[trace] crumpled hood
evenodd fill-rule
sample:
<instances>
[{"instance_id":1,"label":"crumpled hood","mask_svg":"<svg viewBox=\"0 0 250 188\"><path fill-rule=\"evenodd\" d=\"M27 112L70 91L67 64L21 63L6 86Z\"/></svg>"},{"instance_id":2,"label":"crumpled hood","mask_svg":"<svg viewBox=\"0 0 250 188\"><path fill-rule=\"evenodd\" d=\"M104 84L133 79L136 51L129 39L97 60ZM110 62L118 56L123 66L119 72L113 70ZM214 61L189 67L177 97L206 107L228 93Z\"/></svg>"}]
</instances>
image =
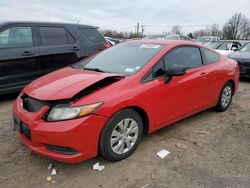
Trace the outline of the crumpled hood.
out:
<instances>
[{"instance_id":1,"label":"crumpled hood","mask_svg":"<svg viewBox=\"0 0 250 188\"><path fill-rule=\"evenodd\" d=\"M108 77L122 76L119 74L101 73L92 71L82 70L77 69L68 67L69 68L64 68L44 76L34 81L24 88L23 92L33 98L46 101L51 100L56 100L69 99L84 89L101 80Z\"/></svg>"},{"instance_id":2,"label":"crumpled hood","mask_svg":"<svg viewBox=\"0 0 250 188\"><path fill-rule=\"evenodd\" d=\"M238 51L240 52L233 52L227 55L227 57L237 60L250 60L250 52L244 51L246 52L242 52Z\"/></svg>"}]
</instances>

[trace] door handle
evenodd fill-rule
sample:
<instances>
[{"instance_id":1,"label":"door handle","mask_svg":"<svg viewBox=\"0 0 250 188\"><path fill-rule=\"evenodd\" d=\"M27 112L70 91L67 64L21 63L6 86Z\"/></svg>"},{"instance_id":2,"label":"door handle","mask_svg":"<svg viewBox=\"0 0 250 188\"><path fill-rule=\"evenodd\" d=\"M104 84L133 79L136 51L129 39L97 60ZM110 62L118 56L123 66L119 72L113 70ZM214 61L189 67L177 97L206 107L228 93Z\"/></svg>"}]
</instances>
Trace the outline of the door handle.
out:
<instances>
[{"instance_id":1,"label":"door handle","mask_svg":"<svg viewBox=\"0 0 250 188\"><path fill-rule=\"evenodd\" d=\"M25 51L20 55L25 56L30 56L35 54L33 53L32 53L29 51Z\"/></svg>"},{"instance_id":2,"label":"door handle","mask_svg":"<svg viewBox=\"0 0 250 188\"><path fill-rule=\"evenodd\" d=\"M75 46L76 47L74 47L70 50L75 51L79 51L80 49L79 48Z\"/></svg>"},{"instance_id":3,"label":"door handle","mask_svg":"<svg viewBox=\"0 0 250 188\"><path fill-rule=\"evenodd\" d=\"M207 73L203 72L202 72L199 77L204 79L205 77L206 79Z\"/></svg>"}]
</instances>

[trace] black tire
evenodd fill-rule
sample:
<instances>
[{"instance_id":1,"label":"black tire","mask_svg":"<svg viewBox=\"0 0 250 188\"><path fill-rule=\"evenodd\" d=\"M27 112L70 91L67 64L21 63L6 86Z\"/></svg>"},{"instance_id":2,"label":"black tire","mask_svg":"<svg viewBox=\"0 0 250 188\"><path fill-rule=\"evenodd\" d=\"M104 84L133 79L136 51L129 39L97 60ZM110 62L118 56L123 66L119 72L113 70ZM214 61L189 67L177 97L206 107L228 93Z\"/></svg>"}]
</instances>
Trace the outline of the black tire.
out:
<instances>
[{"instance_id":1,"label":"black tire","mask_svg":"<svg viewBox=\"0 0 250 188\"><path fill-rule=\"evenodd\" d=\"M118 112L110 118L111 119L107 122L102 131L99 143L99 152L103 158L104 158L111 161L118 161L126 158L132 154L134 152L138 145L141 139L143 132L143 124L142 120L140 116L135 110L127 108ZM134 144L129 151L125 152L127 153L119 154L115 153L111 147L111 141L110 141L113 130L117 127L118 123L125 119L130 118L136 122L138 126L138 135L137 139Z\"/></svg>"},{"instance_id":2,"label":"black tire","mask_svg":"<svg viewBox=\"0 0 250 188\"><path fill-rule=\"evenodd\" d=\"M221 90L218 100L217 104L215 108L215 110L219 112L223 112L227 110L229 107L231 103L233 94L234 90L233 92L233 87L231 83L229 82L227 82L223 87ZM226 105L223 105L223 98L222 100L223 96L223 91L224 91L226 87L230 87L231 89L231 95L230 100L228 104L229 105L224 106Z\"/></svg>"}]
</instances>

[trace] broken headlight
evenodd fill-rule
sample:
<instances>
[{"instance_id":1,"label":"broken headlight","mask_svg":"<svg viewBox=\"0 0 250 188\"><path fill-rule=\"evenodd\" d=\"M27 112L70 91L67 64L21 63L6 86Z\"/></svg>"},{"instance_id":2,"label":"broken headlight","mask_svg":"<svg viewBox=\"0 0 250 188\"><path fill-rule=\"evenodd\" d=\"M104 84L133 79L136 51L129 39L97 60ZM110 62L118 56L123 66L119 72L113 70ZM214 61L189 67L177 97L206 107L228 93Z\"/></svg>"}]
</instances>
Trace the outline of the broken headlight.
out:
<instances>
[{"instance_id":1,"label":"broken headlight","mask_svg":"<svg viewBox=\"0 0 250 188\"><path fill-rule=\"evenodd\" d=\"M81 106L73 107L62 105L57 105L52 108L49 113L47 117L47 121L55 121L68 120L77 118L89 115L99 108L103 103L104 102L100 102L98 103Z\"/></svg>"}]
</instances>

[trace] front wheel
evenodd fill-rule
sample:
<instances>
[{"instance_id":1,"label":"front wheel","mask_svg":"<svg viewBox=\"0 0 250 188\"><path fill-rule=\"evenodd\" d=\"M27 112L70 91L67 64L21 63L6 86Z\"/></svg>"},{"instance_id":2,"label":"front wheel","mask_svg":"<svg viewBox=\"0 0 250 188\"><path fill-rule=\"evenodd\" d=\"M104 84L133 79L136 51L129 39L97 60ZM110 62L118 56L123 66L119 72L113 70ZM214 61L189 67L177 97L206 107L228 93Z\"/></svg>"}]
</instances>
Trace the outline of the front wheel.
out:
<instances>
[{"instance_id":1,"label":"front wheel","mask_svg":"<svg viewBox=\"0 0 250 188\"><path fill-rule=\"evenodd\" d=\"M216 110L220 112L223 112L227 110L231 103L233 94L233 87L231 83L229 82L227 82L223 87L220 93L216 107Z\"/></svg>"},{"instance_id":2,"label":"front wheel","mask_svg":"<svg viewBox=\"0 0 250 188\"><path fill-rule=\"evenodd\" d=\"M118 161L126 158L134 152L140 141L142 136L143 129L143 125L142 120L139 114L135 111L131 109L124 109L113 116L108 122L105 126L102 131L101 137L99 145L99 149L102 156L106 159L113 161Z\"/></svg>"}]
</instances>

